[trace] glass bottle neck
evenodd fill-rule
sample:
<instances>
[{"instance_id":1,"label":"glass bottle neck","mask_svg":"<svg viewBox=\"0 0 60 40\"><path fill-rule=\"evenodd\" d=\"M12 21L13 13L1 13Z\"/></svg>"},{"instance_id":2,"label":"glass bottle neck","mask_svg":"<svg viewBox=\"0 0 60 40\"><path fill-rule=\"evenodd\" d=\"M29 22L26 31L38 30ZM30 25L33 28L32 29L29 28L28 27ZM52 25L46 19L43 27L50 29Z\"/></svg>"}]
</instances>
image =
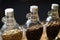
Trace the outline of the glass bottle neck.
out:
<instances>
[{"instance_id":1,"label":"glass bottle neck","mask_svg":"<svg viewBox=\"0 0 60 40\"><path fill-rule=\"evenodd\" d=\"M15 21L14 16L6 16L6 24L5 24L7 28L7 30L9 30L13 29L15 25Z\"/></svg>"},{"instance_id":2,"label":"glass bottle neck","mask_svg":"<svg viewBox=\"0 0 60 40\"><path fill-rule=\"evenodd\" d=\"M58 9L56 10L52 10L52 16L50 16L54 19L59 18Z\"/></svg>"},{"instance_id":3,"label":"glass bottle neck","mask_svg":"<svg viewBox=\"0 0 60 40\"><path fill-rule=\"evenodd\" d=\"M31 12L32 16L31 14L31 19L32 23L37 23L39 20L38 12Z\"/></svg>"}]
</instances>

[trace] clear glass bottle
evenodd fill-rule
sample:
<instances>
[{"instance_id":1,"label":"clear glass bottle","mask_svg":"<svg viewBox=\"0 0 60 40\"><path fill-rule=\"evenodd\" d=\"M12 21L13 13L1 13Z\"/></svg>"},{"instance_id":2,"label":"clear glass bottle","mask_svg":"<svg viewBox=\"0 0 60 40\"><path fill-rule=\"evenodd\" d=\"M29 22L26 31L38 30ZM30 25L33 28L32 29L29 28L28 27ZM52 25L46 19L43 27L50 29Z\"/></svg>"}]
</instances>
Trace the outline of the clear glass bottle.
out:
<instances>
[{"instance_id":1,"label":"clear glass bottle","mask_svg":"<svg viewBox=\"0 0 60 40\"><path fill-rule=\"evenodd\" d=\"M58 6L60 5L56 4L52 4L51 9L48 13L48 16L46 20L47 29L46 32L47 30L47 35L49 39L50 40L54 40L56 36L57 36L59 32L60 20L58 12Z\"/></svg>"},{"instance_id":2,"label":"clear glass bottle","mask_svg":"<svg viewBox=\"0 0 60 40\"><path fill-rule=\"evenodd\" d=\"M38 12L38 6L34 5L30 6L30 13L27 14L27 18L28 18L26 25L29 25L25 27L28 27L26 32L26 36L28 40L40 40L43 30L43 28L39 19ZM29 15L29 16L28 17L28 15Z\"/></svg>"},{"instance_id":3,"label":"clear glass bottle","mask_svg":"<svg viewBox=\"0 0 60 40\"><path fill-rule=\"evenodd\" d=\"M21 40L22 36L22 32L19 30L19 26L16 22L14 18L14 9L12 8L9 8L5 9L5 17L2 18L2 20L4 23L4 24L1 29L2 35L2 39L5 40Z\"/></svg>"}]
</instances>

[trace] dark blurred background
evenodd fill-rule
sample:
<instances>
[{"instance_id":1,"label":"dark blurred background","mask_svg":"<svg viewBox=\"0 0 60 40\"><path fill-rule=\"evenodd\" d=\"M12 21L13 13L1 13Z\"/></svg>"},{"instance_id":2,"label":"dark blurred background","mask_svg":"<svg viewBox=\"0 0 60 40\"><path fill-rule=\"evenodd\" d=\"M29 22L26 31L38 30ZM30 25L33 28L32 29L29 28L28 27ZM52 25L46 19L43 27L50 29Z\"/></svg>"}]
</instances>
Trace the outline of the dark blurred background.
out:
<instances>
[{"instance_id":1,"label":"dark blurred background","mask_svg":"<svg viewBox=\"0 0 60 40\"><path fill-rule=\"evenodd\" d=\"M14 14L15 12L14 16L15 14L15 18L17 22L17 23L21 24L19 25L25 24L26 20L27 22L26 15L26 14L30 12L29 9L30 11L30 7L31 5L35 5L39 6L39 14L40 20L45 20L47 17L47 12L50 10L51 6L52 3L56 3L60 4L60 1L56 0L0 0L0 29L2 27L3 23L1 20L3 16L4 17L5 16L4 13L5 15L4 10L7 8L14 8ZM59 8L60 10L60 7ZM60 13L60 12L59 11L59 13Z\"/></svg>"}]
</instances>

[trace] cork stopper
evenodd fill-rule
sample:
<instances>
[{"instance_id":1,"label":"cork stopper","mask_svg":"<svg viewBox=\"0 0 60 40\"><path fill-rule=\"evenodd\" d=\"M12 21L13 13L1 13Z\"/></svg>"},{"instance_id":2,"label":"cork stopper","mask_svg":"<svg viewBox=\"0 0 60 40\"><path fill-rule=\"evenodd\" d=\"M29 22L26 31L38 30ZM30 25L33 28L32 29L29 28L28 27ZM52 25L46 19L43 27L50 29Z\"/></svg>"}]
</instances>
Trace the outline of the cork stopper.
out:
<instances>
[{"instance_id":1,"label":"cork stopper","mask_svg":"<svg viewBox=\"0 0 60 40\"><path fill-rule=\"evenodd\" d=\"M5 9L5 15L7 15L9 13L14 11L14 9L12 8L9 8Z\"/></svg>"},{"instance_id":2,"label":"cork stopper","mask_svg":"<svg viewBox=\"0 0 60 40\"><path fill-rule=\"evenodd\" d=\"M57 4L52 4L51 9L55 9L58 8L59 5Z\"/></svg>"},{"instance_id":3,"label":"cork stopper","mask_svg":"<svg viewBox=\"0 0 60 40\"><path fill-rule=\"evenodd\" d=\"M38 11L38 6L34 5L32 6L30 6L30 12L34 12Z\"/></svg>"}]
</instances>

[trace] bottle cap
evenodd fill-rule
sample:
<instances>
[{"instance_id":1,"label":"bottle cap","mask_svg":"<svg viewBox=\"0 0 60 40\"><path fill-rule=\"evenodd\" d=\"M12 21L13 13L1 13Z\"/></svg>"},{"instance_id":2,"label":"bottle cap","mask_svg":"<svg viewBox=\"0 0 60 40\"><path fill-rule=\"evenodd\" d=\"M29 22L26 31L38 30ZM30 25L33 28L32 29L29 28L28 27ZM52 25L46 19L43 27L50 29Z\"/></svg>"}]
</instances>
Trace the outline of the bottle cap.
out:
<instances>
[{"instance_id":1,"label":"bottle cap","mask_svg":"<svg viewBox=\"0 0 60 40\"><path fill-rule=\"evenodd\" d=\"M38 9L38 6L34 5L32 6L30 6L30 12L32 12L37 9ZM33 9L34 9L34 10L33 11Z\"/></svg>"},{"instance_id":2,"label":"bottle cap","mask_svg":"<svg viewBox=\"0 0 60 40\"><path fill-rule=\"evenodd\" d=\"M59 6L58 4L52 4L51 8L53 9L57 9L55 8Z\"/></svg>"},{"instance_id":3,"label":"bottle cap","mask_svg":"<svg viewBox=\"0 0 60 40\"><path fill-rule=\"evenodd\" d=\"M5 15L7 15L7 13L12 12L15 10L12 8L8 8L6 9L5 10Z\"/></svg>"}]
</instances>

